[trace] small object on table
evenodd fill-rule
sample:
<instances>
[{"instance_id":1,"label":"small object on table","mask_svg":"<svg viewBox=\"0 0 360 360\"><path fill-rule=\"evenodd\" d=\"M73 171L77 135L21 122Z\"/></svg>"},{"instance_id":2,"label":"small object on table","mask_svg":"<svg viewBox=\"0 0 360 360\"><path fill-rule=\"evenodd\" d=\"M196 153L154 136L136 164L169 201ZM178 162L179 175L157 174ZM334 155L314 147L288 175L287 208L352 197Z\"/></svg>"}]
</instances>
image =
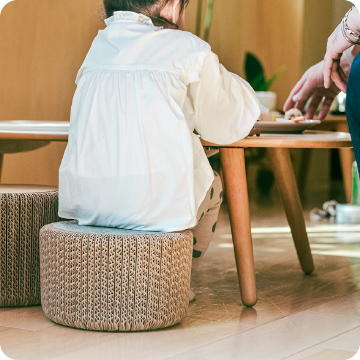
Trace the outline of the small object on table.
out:
<instances>
[{"instance_id":1,"label":"small object on table","mask_svg":"<svg viewBox=\"0 0 360 360\"><path fill-rule=\"evenodd\" d=\"M254 127L259 130L263 133L274 134L299 134L313 126L320 124L320 120L311 120L291 121L287 120L283 118L277 118L275 122L271 122L259 121L255 123Z\"/></svg>"},{"instance_id":2,"label":"small object on table","mask_svg":"<svg viewBox=\"0 0 360 360\"><path fill-rule=\"evenodd\" d=\"M261 113L258 121L261 122L274 122L276 121L276 117L269 112L270 113Z\"/></svg>"},{"instance_id":3,"label":"small object on table","mask_svg":"<svg viewBox=\"0 0 360 360\"><path fill-rule=\"evenodd\" d=\"M261 133L260 130L254 127L253 127L250 132L248 136L254 136L254 135L258 137L258 135L259 137Z\"/></svg>"},{"instance_id":4,"label":"small object on table","mask_svg":"<svg viewBox=\"0 0 360 360\"><path fill-rule=\"evenodd\" d=\"M302 117L303 115L301 111L298 109L294 108L289 110L285 113L285 114L284 118L287 120L292 120L296 118Z\"/></svg>"},{"instance_id":5,"label":"small object on table","mask_svg":"<svg viewBox=\"0 0 360 360\"><path fill-rule=\"evenodd\" d=\"M276 116L270 112L270 110L266 107L261 104L260 103L260 107L261 111L260 116L258 120L258 121L275 122L276 120Z\"/></svg>"},{"instance_id":6,"label":"small object on table","mask_svg":"<svg viewBox=\"0 0 360 360\"><path fill-rule=\"evenodd\" d=\"M288 120L288 124L289 122L294 123L299 123L303 121L305 121L305 116L299 116L301 117L297 117L290 120Z\"/></svg>"}]
</instances>

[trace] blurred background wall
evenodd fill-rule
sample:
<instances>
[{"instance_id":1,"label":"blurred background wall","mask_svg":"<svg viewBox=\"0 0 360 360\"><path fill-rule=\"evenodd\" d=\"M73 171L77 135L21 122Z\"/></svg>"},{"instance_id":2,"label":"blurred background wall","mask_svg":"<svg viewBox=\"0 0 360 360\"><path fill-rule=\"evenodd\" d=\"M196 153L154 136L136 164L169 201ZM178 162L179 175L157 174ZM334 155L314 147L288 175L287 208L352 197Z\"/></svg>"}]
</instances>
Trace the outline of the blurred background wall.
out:
<instances>
[{"instance_id":1,"label":"blurred background wall","mask_svg":"<svg viewBox=\"0 0 360 360\"><path fill-rule=\"evenodd\" d=\"M98 30L104 28L104 23L100 20L101 8L98 0L16 0L6 5L0 14L0 120L69 120L71 102L75 89L75 80L76 74ZM250 51L257 55L264 64L268 75L284 64L287 70L274 86L272 90L278 93L278 108L281 108L288 94L305 69L323 58L327 38L350 6L346 0L215 0L213 22L209 41L215 53L219 55L220 60L229 70L243 76L244 52ZM47 147L27 153L5 155L2 177L2 183L21 183L57 185L58 170L66 143L53 143ZM195 13L197 6L196 0L192 0L187 11L187 26L189 31L195 32Z\"/></svg>"},{"instance_id":2,"label":"blurred background wall","mask_svg":"<svg viewBox=\"0 0 360 360\"><path fill-rule=\"evenodd\" d=\"M303 33L301 44L302 56L302 72L306 71L309 67L323 59L328 37L340 22L352 4L344 0L304 0L304 5L302 33Z\"/></svg>"}]
</instances>

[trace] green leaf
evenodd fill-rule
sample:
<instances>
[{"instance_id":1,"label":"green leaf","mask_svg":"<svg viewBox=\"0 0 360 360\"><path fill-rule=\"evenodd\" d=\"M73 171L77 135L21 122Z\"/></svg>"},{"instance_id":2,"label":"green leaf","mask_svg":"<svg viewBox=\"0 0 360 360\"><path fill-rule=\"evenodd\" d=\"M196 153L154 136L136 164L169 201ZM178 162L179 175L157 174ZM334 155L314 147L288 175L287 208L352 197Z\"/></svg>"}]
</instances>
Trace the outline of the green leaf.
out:
<instances>
[{"instance_id":1,"label":"green leaf","mask_svg":"<svg viewBox=\"0 0 360 360\"><path fill-rule=\"evenodd\" d=\"M268 91L276 80L283 74L286 69L287 68L283 67L279 68L269 79L266 79L264 69L260 61L256 56L247 51L245 61L245 75L246 79L255 91Z\"/></svg>"},{"instance_id":2,"label":"green leaf","mask_svg":"<svg viewBox=\"0 0 360 360\"><path fill-rule=\"evenodd\" d=\"M266 82L265 81L264 74L260 73L250 82L249 82L252 87L255 91L265 91L263 90L266 86Z\"/></svg>"},{"instance_id":3,"label":"green leaf","mask_svg":"<svg viewBox=\"0 0 360 360\"><path fill-rule=\"evenodd\" d=\"M211 27L212 13L213 8L214 0L207 0L207 5L205 17L204 28L204 41L208 42L209 38L210 30Z\"/></svg>"},{"instance_id":4,"label":"green leaf","mask_svg":"<svg viewBox=\"0 0 360 360\"><path fill-rule=\"evenodd\" d=\"M286 68L284 66L280 68L269 78L269 79L265 81L265 90L261 90L264 91L269 91L269 90L275 81L285 72Z\"/></svg>"},{"instance_id":5,"label":"green leaf","mask_svg":"<svg viewBox=\"0 0 360 360\"><path fill-rule=\"evenodd\" d=\"M202 0L198 0L198 5L196 21L196 34L199 38L201 34L201 30L202 14Z\"/></svg>"},{"instance_id":6,"label":"green leaf","mask_svg":"<svg viewBox=\"0 0 360 360\"><path fill-rule=\"evenodd\" d=\"M245 64L245 76L247 81L251 84L256 80L257 81L261 83L261 77L265 82L265 75L263 67L260 61L256 56L249 52L246 53Z\"/></svg>"}]
</instances>

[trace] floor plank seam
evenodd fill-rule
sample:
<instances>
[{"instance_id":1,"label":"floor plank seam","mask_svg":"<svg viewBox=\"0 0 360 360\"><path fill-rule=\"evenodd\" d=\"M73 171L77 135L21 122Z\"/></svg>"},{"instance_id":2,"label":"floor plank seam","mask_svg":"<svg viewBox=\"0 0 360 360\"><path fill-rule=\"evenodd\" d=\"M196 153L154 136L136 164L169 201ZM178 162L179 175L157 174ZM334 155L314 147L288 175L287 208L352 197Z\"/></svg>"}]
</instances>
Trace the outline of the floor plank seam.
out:
<instances>
[{"instance_id":1,"label":"floor plank seam","mask_svg":"<svg viewBox=\"0 0 360 360\"><path fill-rule=\"evenodd\" d=\"M325 340L315 346L321 346L322 348L321 344L328 341L336 338L347 333L357 329L360 329L360 325L348 330L344 332L334 336L326 340ZM360 338L359 340L359 348L360 346ZM325 347L323 348L328 348L326 347ZM348 349L347 351L349 351Z\"/></svg>"},{"instance_id":2,"label":"floor plank seam","mask_svg":"<svg viewBox=\"0 0 360 360\"><path fill-rule=\"evenodd\" d=\"M337 337L346 333L354 330L358 328L360 328L360 326L357 326L344 332L336 335L320 342L302 350L295 353L286 357L281 359L281 360L285 360L296 355L308 350L319 346L325 349L331 349L333 348L322 347L321 344ZM351 351L349 350L343 350L346 351ZM359 343L359 348L360 346L360 341ZM337 348L336 350L338 350Z\"/></svg>"},{"instance_id":3,"label":"floor plank seam","mask_svg":"<svg viewBox=\"0 0 360 360\"><path fill-rule=\"evenodd\" d=\"M185 354L196 349L200 349L205 347L211 344L215 344L226 339L233 337L237 335L245 333L262 327L266 325L268 325L272 323L276 323L277 321L282 320L288 316L284 316L284 317L277 319L274 321L270 321L253 327L249 329L234 333L230 335L223 337L225 338L218 339L210 343L201 345L201 346L193 348L193 349L182 352L173 356L164 358L163 360L169 360L176 356L183 354ZM264 332L267 333L271 332L275 329L272 328ZM295 328L296 331L301 335L297 329Z\"/></svg>"}]
</instances>

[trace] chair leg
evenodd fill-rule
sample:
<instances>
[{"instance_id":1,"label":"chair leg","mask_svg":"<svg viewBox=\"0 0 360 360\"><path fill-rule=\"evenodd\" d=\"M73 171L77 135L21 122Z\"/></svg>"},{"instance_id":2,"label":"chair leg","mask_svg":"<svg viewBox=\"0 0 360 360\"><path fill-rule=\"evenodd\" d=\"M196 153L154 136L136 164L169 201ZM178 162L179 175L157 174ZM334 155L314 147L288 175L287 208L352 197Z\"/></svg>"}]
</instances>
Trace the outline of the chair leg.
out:
<instances>
[{"instance_id":1,"label":"chair leg","mask_svg":"<svg viewBox=\"0 0 360 360\"><path fill-rule=\"evenodd\" d=\"M282 199L287 218L289 223L300 264L303 270L307 274L311 274L314 270L314 265L308 238L301 204L294 174L290 158L289 150L284 148L269 148L268 153L272 162L275 177L278 187L280 195Z\"/></svg>"},{"instance_id":2,"label":"chair leg","mask_svg":"<svg viewBox=\"0 0 360 360\"><path fill-rule=\"evenodd\" d=\"M257 300L256 291L253 251L250 218L245 163L244 149L240 148L220 148L222 166L227 193L227 197L232 234L240 289L242 301L244 305L249 306L255 305Z\"/></svg>"}]
</instances>

